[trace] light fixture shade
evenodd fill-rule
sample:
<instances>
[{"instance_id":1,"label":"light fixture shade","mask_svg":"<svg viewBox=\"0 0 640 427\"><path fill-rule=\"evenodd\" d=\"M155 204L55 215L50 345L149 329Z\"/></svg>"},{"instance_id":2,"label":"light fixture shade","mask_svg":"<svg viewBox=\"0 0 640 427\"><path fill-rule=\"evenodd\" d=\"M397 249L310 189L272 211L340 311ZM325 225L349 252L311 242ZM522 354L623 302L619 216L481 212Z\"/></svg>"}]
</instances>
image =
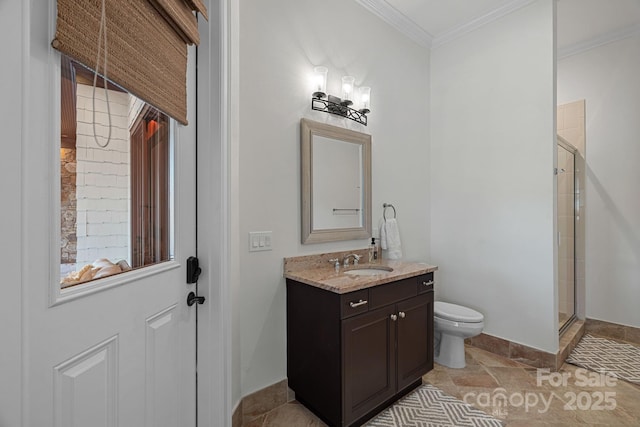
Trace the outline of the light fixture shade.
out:
<instances>
[{"instance_id":1,"label":"light fixture shade","mask_svg":"<svg viewBox=\"0 0 640 427\"><path fill-rule=\"evenodd\" d=\"M313 81L313 98L324 98L326 95L326 88L328 68L323 66L319 66L314 68Z\"/></svg>"},{"instance_id":2,"label":"light fixture shade","mask_svg":"<svg viewBox=\"0 0 640 427\"><path fill-rule=\"evenodd\" d=\"M354 91L355 77L351 76L342 76L342 100L346 102L347 101L352 101L353 99Z\"/></svg>"},{"instance_id":3,"label":"light fixture shade","mask_svg":"<svg viewBox=\"0 0 640 427\"><path fill-rule=\"evenodd\" d=\"M361 87L360 90L360 97L361 109L360 111L365 113L365 114L370 112L371 87Z\"/></svg>"}]
</instances>

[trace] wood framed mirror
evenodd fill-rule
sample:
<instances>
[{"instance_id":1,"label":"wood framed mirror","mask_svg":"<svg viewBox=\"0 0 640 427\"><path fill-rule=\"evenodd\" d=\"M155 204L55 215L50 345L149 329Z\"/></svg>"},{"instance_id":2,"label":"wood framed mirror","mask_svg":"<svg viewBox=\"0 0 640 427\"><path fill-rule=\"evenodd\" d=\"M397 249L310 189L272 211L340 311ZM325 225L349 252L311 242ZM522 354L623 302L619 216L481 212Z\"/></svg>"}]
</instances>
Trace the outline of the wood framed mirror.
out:
<instances>
[{"instance_id":1,"label":"wood framed mirror","mask_svg":"<svg viewBox=\"0 0 640 427\"><path fill-rule=\"evenodd\" d=\"M364 239L371 237L372 226L371 203L371 136L363 133L301 118L301 162L302 244L336 241Z\"/></svg>"}]
</instances>

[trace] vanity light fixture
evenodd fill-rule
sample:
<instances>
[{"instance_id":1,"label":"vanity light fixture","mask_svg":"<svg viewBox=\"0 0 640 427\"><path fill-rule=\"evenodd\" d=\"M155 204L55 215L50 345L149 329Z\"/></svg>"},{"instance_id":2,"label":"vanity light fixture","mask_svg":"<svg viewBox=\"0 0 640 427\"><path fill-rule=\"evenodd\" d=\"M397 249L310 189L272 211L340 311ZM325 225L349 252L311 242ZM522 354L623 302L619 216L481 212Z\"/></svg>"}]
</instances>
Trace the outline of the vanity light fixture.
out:
<instances>
[{"instance_id":1,"label":"vanity light fixture","mask_svg":"<svg viewBox=\"0 0 640 427\"><path fill-rule=\"evenodd\" d=\"M328 69L325 67L315 67L313 77L312 110L320 111L338 115L367 126L367 114L370 113L370 94L371 88L367 87L363 87L359 89L361 109L355 109L350 106L354 105L356 91L355 82L355 77L351 76L346 76L342 77L341 98L328 94L326 90L327 76Z\"/></svg>"}]
</instances>

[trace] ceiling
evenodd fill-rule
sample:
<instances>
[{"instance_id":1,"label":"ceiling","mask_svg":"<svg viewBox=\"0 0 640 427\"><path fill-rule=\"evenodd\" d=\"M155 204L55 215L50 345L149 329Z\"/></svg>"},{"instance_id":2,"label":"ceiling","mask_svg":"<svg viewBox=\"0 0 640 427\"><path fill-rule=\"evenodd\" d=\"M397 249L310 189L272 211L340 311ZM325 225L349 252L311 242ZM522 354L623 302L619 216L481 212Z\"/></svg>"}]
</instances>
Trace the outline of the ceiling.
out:
<instances>
[{"instance_id":1,"label":"ceiling","mask_svg":"<svg viewBox=\"0 0 640 427\"><path fill-rule=\"evenodd\" d=\"M640 0L559 0L557 4L557 17L558 25L557 34L559 50L569 48L580 43L616 34L620 34L626 31L638 31L640 23Z\"/></svg>"},{"instance_id":2,"label":"ceiling","mask_svg":"<svg viewBox=\"0 0 640 427\"><path fill-rule=\"evenodd\" d=\"M472 30L533 2L533 0L356 0L361 4L416 41L427 47L437 47ZM640 31L640 0L557 0L557 40L559 53L592 43L598 44Z\"/></svg>"}]
</instances>

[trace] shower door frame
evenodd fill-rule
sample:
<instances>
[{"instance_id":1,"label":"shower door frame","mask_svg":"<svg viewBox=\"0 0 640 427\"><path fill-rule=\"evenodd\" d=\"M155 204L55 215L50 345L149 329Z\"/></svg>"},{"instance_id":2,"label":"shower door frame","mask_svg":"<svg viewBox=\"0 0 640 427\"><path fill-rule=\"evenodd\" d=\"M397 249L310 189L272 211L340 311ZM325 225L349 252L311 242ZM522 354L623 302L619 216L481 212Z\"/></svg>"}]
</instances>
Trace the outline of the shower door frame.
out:
<instances>
[{"instance_id":1,"label":"shower door frame","mask_svg":"<svg viewBox=\"0 0 640 427\"><path fill-rule=\"evenodd\" d=\"M559 325L559 334L561 335L564 331L570 327L577 318L578 301L577 296L578 291L577 284L576 237L578 223L576 219L579 214L579 188L578 171L576 168L576 158L579 150L565 139L558 135L557 138L557 145L569 152L573 157L573 240L572 238L573 248L573 308L571 316L561 325ZM560 171L556 167L556 176L559 177ZM558 191L558 184L556 180L556 191ZM558 195L556 192L556 199L558 199ZM558 248L559 245L557 240Z\"/></svg>"}]
</instances>

